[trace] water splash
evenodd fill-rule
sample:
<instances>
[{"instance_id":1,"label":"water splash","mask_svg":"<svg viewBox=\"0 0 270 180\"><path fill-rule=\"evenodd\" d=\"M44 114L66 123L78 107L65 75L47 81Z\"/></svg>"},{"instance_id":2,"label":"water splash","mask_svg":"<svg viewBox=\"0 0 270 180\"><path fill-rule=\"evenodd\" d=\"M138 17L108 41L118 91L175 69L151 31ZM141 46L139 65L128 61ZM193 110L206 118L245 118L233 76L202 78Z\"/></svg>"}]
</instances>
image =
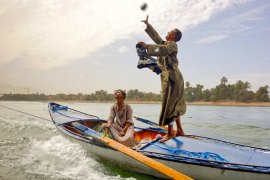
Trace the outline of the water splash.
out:
<instances>
[{"instance_id":1,"label":"water splash","mask_svg":"<svg viewBox=\"0 0 270 180\"><path fill-rule=\"evenodd\" d=\"M123 179L118 176L114 177L104 174L105 168L94 159L79 145L75 143L72 143L63 137L59 135L51 137L48 141L41 141L33 140L29 152L28 156L22 160L22 165L27 166L26 171L31 174L38 174L48 178L57 179L86 179L90 180L95 179L100 179L104 180L109 179Z\"/></svg>"}]
</instances>

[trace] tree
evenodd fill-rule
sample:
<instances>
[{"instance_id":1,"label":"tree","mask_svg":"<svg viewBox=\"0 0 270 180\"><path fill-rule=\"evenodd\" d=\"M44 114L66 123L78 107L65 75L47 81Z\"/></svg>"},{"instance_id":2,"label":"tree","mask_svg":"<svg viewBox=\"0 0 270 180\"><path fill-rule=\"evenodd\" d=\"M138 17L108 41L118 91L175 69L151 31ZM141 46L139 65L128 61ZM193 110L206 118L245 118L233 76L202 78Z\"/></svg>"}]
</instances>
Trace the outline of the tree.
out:
<instances>
[{"instance_id":1,"label":"tree","mask_svg":"<svg viewBox=\"0 0 270 180\"><path fill-rule=\"evenodd\" d=\"M268 102L269 100L269 90L268 92L269 86L265 85L267 86L261 87L256 91L255 96L256 101L264 102Z\"/></svg>"},{"instance_id":2,"label":"tree","mask_svg":"<svg viewBox=\"0 0 270 180\"><path fill-rule=\"evenodd\" d=\"M103 90L98 90L100 91L96 91L95 94L97 96L97 100L102 101L107 101L108 99L108 95L107 91Z\"/></svg>"},{"instance_id":3,"label":"tree","mask_svg":"<svg viewBox=\"0 0 270 180\"><path fill-rule=\"evenodd\" d=\"M191 87L189 82L186 82L186 87L184 92L184 96L185 100L189 102L194 101L195 97L194 96L193 88Z\"/></svg>"},{"instance_id":4,"label":"tree","mask_svg":"<svg viewBox=\"0 0 270 180\"><path fill-rule=\"evenodd\" d=\"M218 99L216 93L217 95L216 90L217 89L212 88L210 91L211 97L210 95L210 100L214 102L218 101L216 100Z\"/></svg>"},{"instance_id":5,"label":"tree","mask_svg":"<svg viewBox=\"0 0 270 180\"><path fill-rule=\"evenodd\" d=\"M188 88L190 87L190 83L187 81L185 84L187 89Z\"/></svg>"},{"instance_id":6,"label":"tree","mask_svg":"<svg viewBox=\"0 0 270 180\"><path fill-rule=\"evenodd\" d=\"M203 90L203 97L204 101L210 101L211 97L211 93L210 90L206 89L207 90Z\"/></svg>"},{"instance_id":7,"label":"tree","mask_svg":"<svg viewBox=\"0 0 270 180\"><path fill-rule=\"evenodd\" d=\"M196 87L194 87L190 86L190 83L188 82L186 82L186 86L184 94L184 97L186 101L190 102L195 100L200 101L198 100L203 100L203 95L202 88L203 90L203 85L197 84Z\"/></svg>"},{"instance_id":8,"label":"tree","mask_svg":"<svg viewBox=\"0 0 270 180\"><path fill-rule=\"evenodd\" d=\"M195 98L194 96L195 100L202 100L203 99L203 95L202 88L203 90L203 85L197 84L195 88L194 89L194 94Z\"/></svg>"},{"instance_id":9,"label":"tree","mask_svg":"<svg viewBox=\"0 0 270 180\"><path fill-rule=\"evenodd\" d=\"M137 89L133 89L135 90L129 90L127 93L127 95L129 100L143 100L144 96L144 93L141 92Z\"/></svg>"},{"instance_id":10,"label":"tree","mask_svg":"<svg viewBox=\"0 0 270 180\"><path fill-rule=\"evenodd\" d=\"M221 80L221 84L224 85L228 82L228 79L227 78L223 76Z\"/></svg>"},{"instance_id":11,"label":"tree","mask_svg":"<svg viewBox=\"0 0 270 180\"><path fill-rule=\"evenodd\" d=\"M235 100L243 102L247 102L252 100L252 94L247 90L251 88L251 87L250 83L246 81L247 82L244 82L240 80L236 82L235 87L234 94Z\"/></svg>"},{"instance_id":12,"label":"tree","mask_svg":"<svg viewBox=\"0 0 270 180\"><path fill-rule=\"evenodd\" d=\"M230 85L223 84L219 84L221 85L216 86L214 93L214 94L216 98L216 99L221 100L230 100L234 99L234 85L232 85L228 84Z\"/></svg>"},{"instance_id":13,"label":"tree","mask_svg":"<svg viewBox=\"0 0 270 180\"><path fill-rule=\"evenodd\" d=\"M86 95L86 101L96 101L97 99L96 95L93 93L89 94L91 95Z\"/></svg>"}]
</instances>

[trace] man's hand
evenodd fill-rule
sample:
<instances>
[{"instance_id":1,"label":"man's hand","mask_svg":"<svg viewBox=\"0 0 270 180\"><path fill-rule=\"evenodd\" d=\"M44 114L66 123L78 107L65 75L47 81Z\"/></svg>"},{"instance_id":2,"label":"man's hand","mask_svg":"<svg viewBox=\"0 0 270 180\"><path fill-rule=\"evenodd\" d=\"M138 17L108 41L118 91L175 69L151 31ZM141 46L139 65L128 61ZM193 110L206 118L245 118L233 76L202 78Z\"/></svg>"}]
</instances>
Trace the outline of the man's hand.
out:
<instances>
[{"instance_id":1,"label":"man's hand","mask_svg":"<svg viewBox=\"0 0 270 180\"><path fill-rule=\"evenodd\" d=\"M149 24L148 21L148 17L150 16L147 15L145 20L140 21L143 22L147 25Z\"/></svg>"},{"instance_id":2,"label":"man's hand","mask_svg":"<svg viewBox=\"0 0 270 180\"><path fill-rule=\"evenodd\" d=\"M132 125L130 124L132 123L128 122L125 124L125 126L121 132L120 133L121 138L122 137L125 136L126 133L128 128Z\"/></svg>"},{"instance_id":3,"label":"man's hand","mask_svg":"<svg viewBox=\"0 0 270 180\"><path fill-rule=\"evenodd\" d=\"M108 128L111 127L111 123L107 122L109 123L103 123L102 125L102 129Z\"/></svg>"},{"instance_id":4,"label":"man's hand","mask_svg":"<svg viewBox=\"0 0 270 180\"><path fill-rule=\"evenodd\" d=\"M146 49L148 48L147 44L144 42L138 42L137 44L143 48Z\"/></svg>"},{"instance_id":5,"label":"man's hand","mask_svg":"<svg viewBox=\"0 0 270 180\"><path fill-rule=\"evenodd\" d=\"M121 137L125 136L125 132L123 131L121 131L120 135Z\"/></svg>"}]
</instances>

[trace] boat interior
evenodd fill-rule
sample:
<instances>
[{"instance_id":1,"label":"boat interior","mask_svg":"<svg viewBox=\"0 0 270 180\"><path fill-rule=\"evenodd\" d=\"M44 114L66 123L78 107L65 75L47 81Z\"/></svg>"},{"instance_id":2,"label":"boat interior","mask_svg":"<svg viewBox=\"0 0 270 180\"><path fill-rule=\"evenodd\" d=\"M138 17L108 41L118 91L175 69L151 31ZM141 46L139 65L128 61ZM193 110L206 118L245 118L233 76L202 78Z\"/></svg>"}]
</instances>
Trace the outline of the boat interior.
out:
<instances>
[{"instance_id":1,"label":"boat interior","mask_svg":"<svg viewBox=\"0 0 270 180\"><path fill-rule=\"evenodd\" d=\"M134 138L137 143L145 142L149 142L154 140L158 136L163 136L165 133L160 132L136 127L134 130ZM112 136L110 132L108 131L104 131L104 129L102 129L102 124L106 122L105 120L97 120L89 119L87 120L83 120L75 121L80 123L82 123L81 124L90 128L110 138L112 138ZM82 131L79 130L72 125L72 122L69 122L62 124L62 126L69 131L75 134L82 136L84 135Z\"/></svg>"}]
</instances>

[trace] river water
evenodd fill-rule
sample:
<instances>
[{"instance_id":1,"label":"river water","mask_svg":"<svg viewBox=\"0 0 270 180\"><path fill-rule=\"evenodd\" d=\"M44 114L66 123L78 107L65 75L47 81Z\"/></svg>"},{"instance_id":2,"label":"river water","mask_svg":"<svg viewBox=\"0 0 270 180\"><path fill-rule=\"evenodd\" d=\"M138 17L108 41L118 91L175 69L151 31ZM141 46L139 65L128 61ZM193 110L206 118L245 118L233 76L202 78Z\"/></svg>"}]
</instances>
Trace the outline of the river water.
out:
<instances>
[{"instance_id":1,"label":"river water","mask_svg":"<svg viewBox=\"0 0 270 180\"><path fill-rule=\"evenodd\" d=\"M37 118L1 107L0 108L0 179L84 179L94 180L97 179L105 180L110 179L153 179L150 177L125 171L106 162L102 162L96 159L78 144L70 141L60 134L51 122L49 122L50 118L47 108L47 103L41 102L20 102L0 101L0 105L15 109L47 119L47 120ZM187 107L187 112L181 119L183 128L186 134L191 134L211 137L237 143L264 148L270 149L270 107L251 107L217 106L190 106ZM110 103L63 103L74 109L91 114L96 115L102 119L106 119L111 105ZM142 117L157 122L161 105L155 104L131 104L135 116ZM135 126L146 127L142 123L135 121Z\"/></svg>"}]
</instances>

